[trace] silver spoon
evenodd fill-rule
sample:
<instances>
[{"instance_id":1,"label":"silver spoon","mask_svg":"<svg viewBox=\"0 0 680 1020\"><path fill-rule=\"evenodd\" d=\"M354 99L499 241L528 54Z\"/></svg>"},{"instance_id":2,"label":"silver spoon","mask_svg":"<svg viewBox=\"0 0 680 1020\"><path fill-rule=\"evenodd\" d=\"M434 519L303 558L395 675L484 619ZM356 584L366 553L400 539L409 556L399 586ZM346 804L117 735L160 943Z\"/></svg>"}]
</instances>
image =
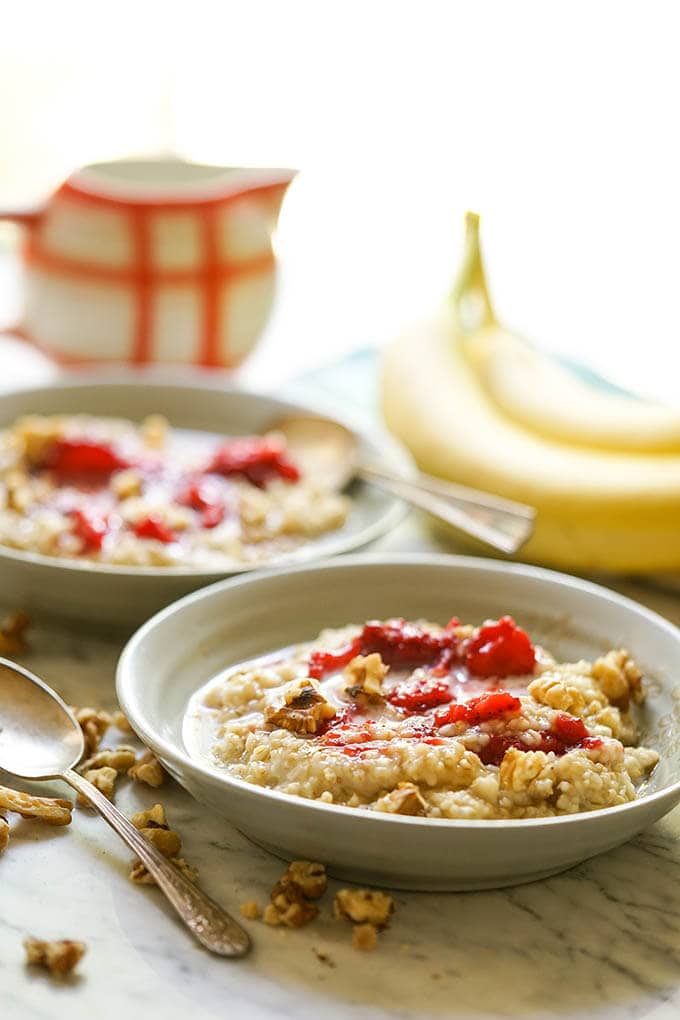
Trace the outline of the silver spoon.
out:
<instances>
[{"instance_id":1,"label":"silver spoon","mask_svg":"<svg viewBox=\"0 0 680 1020\"><path fill-rule=\"evenodd\" d=\"M84 745L81 728L64 702L39 678L8 660L0 658L0 769L26 780L62 779L85 797L144 864L179 916L197 939L209 950L221 956L243 956L251 945L248 935L227 913L190 882L148 842L106 797L73 769L83 755Z\"/></svg>"},{"instance_id":2,"label":"silver spoon","mask_svg":"<svg viewBox=\"0 0 680 1020\"><path fill-rule=\"evenodd\" d=\"M359 441L355 434L338 422L325 418L309 416L286 417L271 427L284 435L292 457L309 476L329 490L341 491L357 476L432 514L452 526L507 554L515 554L532 533L535 516L533 507L464 486L446 482L422 473L413 480L404 478L380 465L362 462L359 455Z\"/></svg>"}]
</instances>

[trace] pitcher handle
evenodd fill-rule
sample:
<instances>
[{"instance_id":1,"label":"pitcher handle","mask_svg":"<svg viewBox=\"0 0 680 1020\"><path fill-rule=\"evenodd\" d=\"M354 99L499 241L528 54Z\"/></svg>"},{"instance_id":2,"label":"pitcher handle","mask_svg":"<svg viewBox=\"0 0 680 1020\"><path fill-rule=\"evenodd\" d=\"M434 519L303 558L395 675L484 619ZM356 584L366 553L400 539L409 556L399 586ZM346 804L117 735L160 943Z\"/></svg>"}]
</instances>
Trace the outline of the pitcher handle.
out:
<instances>
[{"instance_id":1,"label":"pitcher handle","mask_svg":"<svg viewBox=\"0 0 680 1020\"><path fill-rule=\"evenodd\" d=\"M26 228L32 228L38 223L44 212L44 205L37 207L19 208L7 210L0 209L0 221L7 221Z\"/></svg>"}]
</instances>

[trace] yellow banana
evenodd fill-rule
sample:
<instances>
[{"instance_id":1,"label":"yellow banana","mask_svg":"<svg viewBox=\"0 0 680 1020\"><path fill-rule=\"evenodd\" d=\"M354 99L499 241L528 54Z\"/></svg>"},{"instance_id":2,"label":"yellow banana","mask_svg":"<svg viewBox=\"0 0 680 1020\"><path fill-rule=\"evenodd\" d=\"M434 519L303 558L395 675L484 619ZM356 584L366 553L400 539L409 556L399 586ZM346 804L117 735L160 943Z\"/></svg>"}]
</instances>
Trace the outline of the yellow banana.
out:
<instances>
[{"instance_id":1,"label":"yellow banana","mask_svg":"<svg viewBox=\"0 0 680 1020\"><path fill-rule=\"evenodd\" d=\"M466 247L462 269L452 296L429 320L404 333L385 353L381 380L382 408L389 428L411 449L421 468L436 475L533 504L538 510L536 531L521 556L569 569L642 572L680 569L680 417L675 412L623 396L605 394L577 381L565 370L550 366L523 341L498 326L488 292L478 242L478 217L468 213Z\"/></svg>"}]
</instances>

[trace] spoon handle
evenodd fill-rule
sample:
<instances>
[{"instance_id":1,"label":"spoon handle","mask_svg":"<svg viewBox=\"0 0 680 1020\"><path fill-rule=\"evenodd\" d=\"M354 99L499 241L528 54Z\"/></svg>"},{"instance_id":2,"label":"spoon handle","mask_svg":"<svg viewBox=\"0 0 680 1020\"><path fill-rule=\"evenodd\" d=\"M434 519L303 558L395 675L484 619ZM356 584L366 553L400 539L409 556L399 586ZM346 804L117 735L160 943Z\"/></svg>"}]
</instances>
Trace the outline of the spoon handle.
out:
<instances>
[{"instance_id":1,"label":"spoon handle","mask_svg":"<svg viewBox=\"0 0 680 1020\"><path fill-rule=\"evenodd\" d=\"M250 947L250 940L247 934L222 908L203 893L198 887L188 880L150 843L139 832L105 796L81 775L70 769L63 774L64 780L85 797L144 864L179 916L197 939L209 950L221 956L235 957L244 955Z\"/></svg>"},{"instance_id":2,"label":"spoon handle","mask_svg":"<svg viewBox=\"0 0 680 1020\"><path fill-rule=\"evenodd\" d=\"M361 464L358 473L364 479L396 495L460 530L507 554L514 554L532 533L535 511L531 507L476 490L450 483L422 474L415 480L405 479L374 465Z\"/></svg>"}]
</instances>

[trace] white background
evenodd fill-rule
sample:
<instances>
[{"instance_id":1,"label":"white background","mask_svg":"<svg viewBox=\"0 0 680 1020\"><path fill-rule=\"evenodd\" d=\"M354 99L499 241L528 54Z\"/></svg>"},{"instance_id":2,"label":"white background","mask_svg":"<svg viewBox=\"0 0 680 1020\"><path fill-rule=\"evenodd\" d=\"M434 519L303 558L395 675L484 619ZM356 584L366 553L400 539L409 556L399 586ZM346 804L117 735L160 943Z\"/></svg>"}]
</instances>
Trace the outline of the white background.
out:
<instances>
[{"instance_id":1,"label":"white background","mask_svg":"<svg viewBox=\"0 0 680 1020\"><path fill-rule=\"evenodd\" d=\"M380 0L267 0L167 2L41 3L3 4L0 37L0 207L34 201L49 192L74 166L98 159L171 150L189 158L233 165L288 165L302 169L284 205L277 242L282 268L281 298L266 336L247 371L250 377L270 382L356 346L385 343L405 323L432 305L449 286L460 249L462 212L470 206L482 214L484 245L497 309L504 321L547 348L582 358L624 384L680 403L678 372L680 234L679 57L674 3L455 2ZM11 229L0 234L0 322L8 323L20 308ZM4 379L21 368L6 356L0 363Z\"/></svg>"}]
</instances>

